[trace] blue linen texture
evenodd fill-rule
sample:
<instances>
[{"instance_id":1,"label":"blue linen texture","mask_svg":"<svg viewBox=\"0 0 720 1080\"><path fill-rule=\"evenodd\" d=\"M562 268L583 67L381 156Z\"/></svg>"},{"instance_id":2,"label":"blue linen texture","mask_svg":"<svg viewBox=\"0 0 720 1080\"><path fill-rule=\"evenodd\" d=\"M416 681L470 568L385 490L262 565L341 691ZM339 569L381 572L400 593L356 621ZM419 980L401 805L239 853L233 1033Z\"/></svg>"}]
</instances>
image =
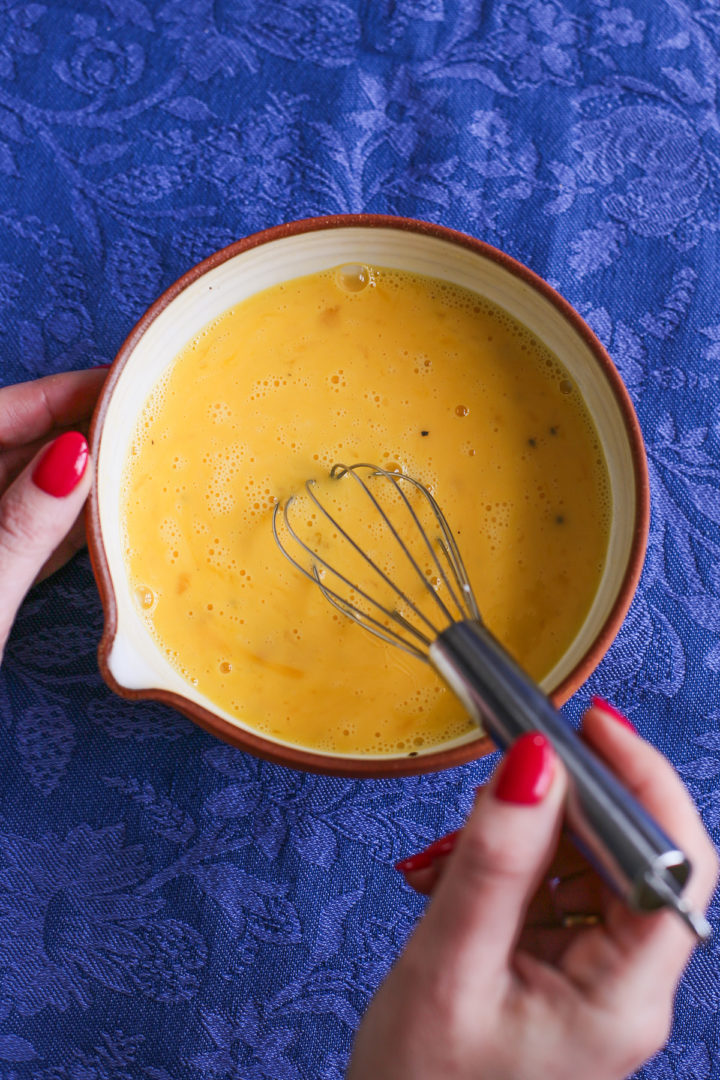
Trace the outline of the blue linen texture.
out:
<instances>
[{"instance_id":1,"label":"blue linen texture","mask_svg":"<svg viewBox=\"0 0 720 1080\"><path fill-rule=\"evenodd\" d=\"M565 710L574 722L594 691L616 703L680 768L715 838L720 826L720 305L718 286L720 154L720 12L715 4L682 0L209 0L0 0L0 323L3 384L109 361L137 318L157 294L199 259L256 229L320 213L375 211L439 221L495 244L543 275L576 306L608 348L633 396L648 445L653 501L650 547L642 583L624 627L600 668ZM494 758L437 775L383 782L318 778L262 763L213 739L164 707L114 698L98 676L95 653L103 617L87 557L83 555L29 595L10 640L0 684L0 1080L341 1080L359 1017L423 909L391 864L461 823ZM696 955L680 988L671 1043L637 1074L647 1080L701 1080L720 1075L718 944Z\"/></svg>"}]
</instances>

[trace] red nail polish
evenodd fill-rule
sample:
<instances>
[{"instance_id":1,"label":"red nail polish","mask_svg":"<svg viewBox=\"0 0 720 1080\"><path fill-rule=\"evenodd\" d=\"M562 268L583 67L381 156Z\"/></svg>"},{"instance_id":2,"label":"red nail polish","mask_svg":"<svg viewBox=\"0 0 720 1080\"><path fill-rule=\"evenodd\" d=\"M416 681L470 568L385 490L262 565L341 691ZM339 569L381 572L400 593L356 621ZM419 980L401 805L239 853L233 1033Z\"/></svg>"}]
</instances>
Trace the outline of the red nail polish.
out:
<instances>
[{"instance_id":1,"label":"red nail polish","mask_svg":"<svg viewBox=\"0 0 720 1080\"><path fill-rule=\"evenodd\" d=\"M554 773L555 754L547 738L543 734L530 732L518 738L508 751L500 767L499 777L494 790L494 797L501 801L522 805L534 805L541 801L547 793L551 785Z\"/></svg>"},{"instance_id":2,"label":"red nail polish","mask_svg":"<svg viewBox=\"0 0 720 1080\"><path fill-rule=\"evenodd\" d=\"M433 859L431 854L427 851L423 851L400 861L395 864L395 869L404 874L431 866Z\"/></svg>"},{"instance_id":3,"label":"red nail polish","mask_svg":"<svg viewBox=\"0 0 720 1080\"><path fill-rule=\"evenodd\" d=\"M460 830L456 830L435 841L419 853L395 864L397 870L404 873L426 868L430 866L436 856L444 856L450 853L455 847L456 839L459 834Z\"/></svg>"},{"instance_id":4,"label":"red nail polish","mask_svg":"<svg viewBox=\"0 0 720 1080\"><path fill-rule=\"evenodd\" d=\"M458 828L452 833L448 833L444 836L441 836L424 849L428 854L432 855L441 854L445 855L454 848L454 844L460 834L460 829Z\"/></svg>"},{"instance_id":5,"label":"red nail polish","mask_svg":"<svg viewBox=\"0 0 720 1080\"><path fill-rule=\"evenodd\" d=\"M84 474L87 464L89 451L87 441L81 433L71 431L63 434L54 440L46 450L36 466L31 478L36 486L46 493L55 497L64 497L74 490Z\"/></svg>"},{"instance_id":6,"label":"red nail polish","mask_svg":"<svg viewBox=\"0 0 720 1080\"><path fill-rule=\"evenodd\" d=\"M108 369L113 365L110 363L106 363L108 364L104 364L96 365L97 370L98 369Z\"/></svg>"},{"instance_id":7,"label":"red nail polish","mask_svg":"<svg viewBox=\"0 0 720 1080\"><path fill-rule=\"evenodd\" d=\"M454 850L460 830L456 830L437 840L425 850L434 857L439 856L445 856L449 854Z\"/></svg>"},{"instance_id":8,"label":"red nail polish","mask_svg":"<svg viewBox=\"0 0 720 1080\"><path fill-rule=\"evenodd\" d=\"M620 712L613 706L599 696L592 696L592 705L606 713L619 723L637 734L637 730L631 721Z\"/></svg>"}]
</instances>

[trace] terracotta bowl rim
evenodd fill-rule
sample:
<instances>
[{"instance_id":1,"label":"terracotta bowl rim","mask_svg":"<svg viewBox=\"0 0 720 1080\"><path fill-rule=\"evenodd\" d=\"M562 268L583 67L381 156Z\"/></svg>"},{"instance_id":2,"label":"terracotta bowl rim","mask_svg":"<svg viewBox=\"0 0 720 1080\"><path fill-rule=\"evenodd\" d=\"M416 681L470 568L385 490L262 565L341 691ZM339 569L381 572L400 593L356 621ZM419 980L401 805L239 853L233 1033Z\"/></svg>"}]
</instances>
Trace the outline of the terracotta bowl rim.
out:
<instances>
[{"instance_id":1,"label":"terracotta bowl rim","mask_svg":"<svg viewBox=\"0 0 720 1080\"><path fill-rule=\"evenodd\" d=\"M642 572L649 527L649 484L646 455L640 426L627 390L608 353L578 312L540 276L507 254L485 242L448 227L414 219L377 214L348 214L316 217L289 222L257 232L236 241L196 264L165 290L140 318L118 350L94 413L89 437L94 471L92 488L86 511L88 547L104 613L104 629L98 649L98 666L107 685L120 696L132 700L155 700L172 707L218 738L267 761L308 772L351 777L389 778L438 771L466 763L492 752L496 747L488 737L415 757L353 759L281 745L237 726L177 693L161 689L127 689L116 682L109 670L108 658L117 630L117 603L102 538L97 490L97 462L104 421L116 383L136 345L152 323L179 294L205 274L235 256L270 242L308 232L341 228L380 228L414 232L463 247L501 266L547 299L583 340L600 367L621 412L632 458L636 492L635 521L629 558L618 594L605 622L583 656L550 696L556 707L565 703L595 670L612 643L632 602Z\"/></svg>"}]
</instances>

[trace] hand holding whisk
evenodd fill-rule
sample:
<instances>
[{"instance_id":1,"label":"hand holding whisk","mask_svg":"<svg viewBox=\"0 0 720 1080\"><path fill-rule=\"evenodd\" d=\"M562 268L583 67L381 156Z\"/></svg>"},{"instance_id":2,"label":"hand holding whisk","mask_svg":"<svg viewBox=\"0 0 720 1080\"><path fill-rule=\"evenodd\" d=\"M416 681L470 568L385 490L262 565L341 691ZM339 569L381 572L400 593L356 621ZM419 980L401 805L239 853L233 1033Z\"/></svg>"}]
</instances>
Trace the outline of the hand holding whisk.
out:
<instances>
[{"instance_id":1,"label":"hand holding whisk","mask_svg":"<svg viewBox=\"0 0 720 1080\"><path fill-rule=\"evenodd\" d=\"M455 538L434 496L415 478L369 464L335 465L327 482L307 481L303 492L275 505L272 532L283 554L320 589L325 598L338 610L380 638L432 665L462 702L472 719L504 750L521 735L536 730L547 736L568 771L570 786L567 812L569 825L579 845L607 881L631 907L642 912L670 906L702 941L710 936L710 927L703 915L689 907L681 893L691 871L689 861L596 755L581 741L545 695L484 626Z\"/></svg>"}]
</instances>

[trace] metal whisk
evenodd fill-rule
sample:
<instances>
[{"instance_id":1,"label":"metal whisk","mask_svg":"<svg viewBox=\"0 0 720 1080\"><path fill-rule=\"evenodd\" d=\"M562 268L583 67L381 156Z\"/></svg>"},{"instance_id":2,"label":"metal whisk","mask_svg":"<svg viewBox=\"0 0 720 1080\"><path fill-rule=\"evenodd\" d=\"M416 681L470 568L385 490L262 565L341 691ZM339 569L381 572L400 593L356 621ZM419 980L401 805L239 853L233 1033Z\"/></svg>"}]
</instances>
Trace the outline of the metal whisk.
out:
<instances>
[{"instance_id":1,"label":"metal whisk","mask_svg":"<svg viewBox=\"0 0 720 1080\"><path fill-rule=\"evenodd\" d=\"M595 754L583 743L541 690L484 626L455 538L435 498L417 479L370 464L335 465L326 482L306 481L303 492L275 505L272 522L274 538L286 558L316 585L335 608L378 637L431 664L464 705L472 719L505 751L520 735L537 730L549 739L569 773L568 823L580 847L615 891L634 909L645 912L668 906L686 922L700 941L708 940L711 930L706 918L687 903L681 892L692 870L688 859ZM343 509L351 495L360 499L361 516L351 530L343 523Z\"/></svg>"}]
</instances>

